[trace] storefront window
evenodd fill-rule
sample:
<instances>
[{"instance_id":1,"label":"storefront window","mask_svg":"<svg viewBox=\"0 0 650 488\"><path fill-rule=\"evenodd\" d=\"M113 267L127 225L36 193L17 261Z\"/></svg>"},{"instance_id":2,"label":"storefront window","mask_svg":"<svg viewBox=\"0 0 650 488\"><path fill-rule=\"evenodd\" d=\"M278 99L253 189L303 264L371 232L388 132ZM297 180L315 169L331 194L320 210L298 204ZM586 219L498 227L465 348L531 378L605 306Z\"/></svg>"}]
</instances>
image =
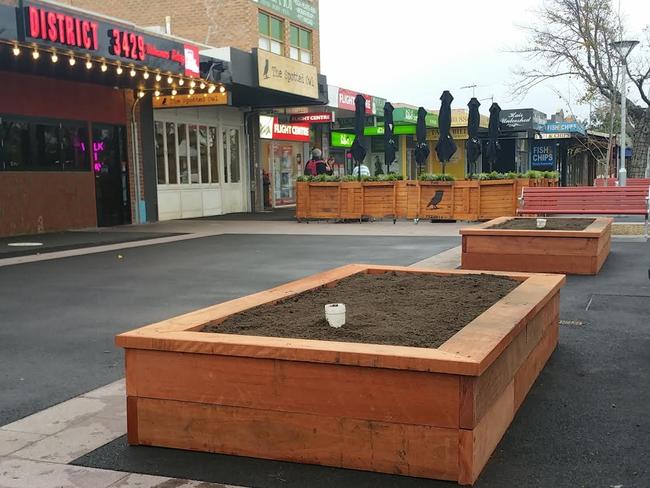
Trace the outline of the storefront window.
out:
<instances>
[{"instance_id":1,"label":"storefront window","mask_svg":"<svg viewBox=\"0 0 650 488\"><path fill-rule=\"evenodd\" d=\"M312 35L311 31L304 29L292 24L290 27L290 50L289 54L291 58L309 64L312 62Z\"/></svg>"},{"instance_id":2,"label":"storefront window","mask_svg":"<svg viewBox=\"0 0 650 488\"><path fill-rule=\"evenodd\" d=\"M180 176L180 184L187 184L190 182L190 178L188 160L188 145L187 124L177 124L178 150L178 156Z\"/></svg>"},{"instance_id":3,"label":"storefront window","mask_svg":"<svg viewBox=\"0 0 650 488\"><path fill-rule=\"evenodd\" d=\"M258 47L260 48L277 54L283 55L284 31L283 21L280 19L260 11L258 15L259 31L260 35Z\"/></svg>"},{"instance_id":4,"label":"storefront window","mask_svg":"<svg viewBox=\"0 0 650 488\"><path fill-rule=\"evenodd\" d=\"M209 168L208 143L207 139L208 139L207 127L201 126L199 129L199 155L201 171L201 183L209 183Z\"/></svg>"},{"instance_id":5,"label":"storefront window","mask_svg":"<svg viewBox=\"0 0 650 488\"><path fill-rule=\"evenodd\" d=\"M189 125L189 148L191 183L200 183L200 174L198 162L198 139L197 135L198 127L195 125Z\"/></svg>"},{"instance_id":6,"label":"storefront window","mask_svg":"<svg viewBox=\"0 0 650 488\"><path fill-rule=\"evenodd\" d=\"M46 122L35 119L19 117L4 117L0 118L0 171L85 171L89 169L89 146L87 124L80 122Z\"/></svg>"},{"instance_id":7,"label":"storefront window","mask_svg":"<svg viewBox=\"0 0 650 488\"><path fill-rule=\"evenodd\" d=\"M168 184L177 184L178 180L177 173L177 154L176 131L176 127L174 123L166 122L166 144L167 150L168 172Z\"/></svg>"},{"instance_id":8,"label":"storefront window","mask_svg":"<svg viewBox=\"0 0 650 488\"><path fill-rule=\"evenodd\" d=\"M217 129L214 127L209 127L208 133L209 137L208 140L210 159L210 175L212 183L219 183L219 165L218 152Z\"/></svg>"},{"instance_id":9,"label":"storefront window","mask_svg":"<svg viewBox=\"0 0 650 488\"><path fill-rule=\"evenodd\" d=\"M165 153L164 123L156 121L155 124L155 151L156 157L157 179L157 184L166 184L166 178Z\"/></svg>"}]
</instances>

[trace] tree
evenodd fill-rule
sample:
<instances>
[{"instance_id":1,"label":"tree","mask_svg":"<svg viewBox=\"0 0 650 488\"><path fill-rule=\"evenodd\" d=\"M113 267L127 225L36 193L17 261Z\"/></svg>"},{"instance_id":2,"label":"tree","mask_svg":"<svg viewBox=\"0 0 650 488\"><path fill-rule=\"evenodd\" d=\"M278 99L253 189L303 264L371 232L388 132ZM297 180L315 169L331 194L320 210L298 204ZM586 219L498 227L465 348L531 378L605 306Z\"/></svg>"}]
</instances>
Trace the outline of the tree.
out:
<instances>
[{"instance_id":1,"label":"tree","mask_svg":"<svg viewBox=\"0 0 650 488\"><path fill-rule=\"evenodd\" d=\"M514 91L521 96L537 85L548 80L569 76L580 81L584 88L582 100L587 101L600 97L618 102L621 96L617 73L620 66L620 57L611 42L625 37L620 20L613 7L611 0L545 0L537 13L535 23L522 27L528 34L528 43L524 48L516 51L526 55L535 67L518 69L518 81ZM650 97L647 87L650 83L650 59L642 54L629 57L627 62L628 90L626 97L627 114L633 141L633 158L628 167L628 177L644 177L650 140ZM650 30L646 29L645 46L650 45ZM637 48L636 54L645 50Z\"/></svg>"}]
</instances>

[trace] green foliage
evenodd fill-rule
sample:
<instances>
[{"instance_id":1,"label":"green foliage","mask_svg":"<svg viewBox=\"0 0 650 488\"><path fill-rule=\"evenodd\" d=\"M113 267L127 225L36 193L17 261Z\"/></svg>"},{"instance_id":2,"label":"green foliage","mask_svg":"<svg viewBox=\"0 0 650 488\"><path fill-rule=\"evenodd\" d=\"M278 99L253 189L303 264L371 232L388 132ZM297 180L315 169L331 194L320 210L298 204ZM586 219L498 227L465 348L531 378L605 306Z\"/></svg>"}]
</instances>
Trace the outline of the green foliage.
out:
<instances>
[{"instance_id":1,"label":"green foliage","mask_svg":"<svg viewBox=\"0 0 650 488\"><path fill-rule=\"evenodd\" d=\"M495 171L493 171L489 173L480 173L477 178L477 179L482 181L487 180L498 180L509 179L508 174L503 173L499 173Z\"/></svg>"},{"instance_id":2,"label":"green foliage","mask_svg":"<svg viewBox=\"0 0 650 488\"><path fill-rule=\"evenodd\" d=\"M296 178L298 182L337 182L341 181L340 177L332 175L321 174L316 176L308 175L300 175Z\"/></svg>"},{"instance_id":3,"label":"green foliage","mask_svg":"<svg viewBox=\"0 0 650 488\"><path fill-rule=\"evenodd\" d=\"M454 181L455 179L453 175L447 174L424 173L421 173L418 178L421 181Z\"/></svg>"},{"instance_id":4,"label":"green foliage","mask_svg":"<svg viewBox=\"0 0 650 488\"><path fill-rule=\"evenodd\" d=\"M543 174L542 178L557 179L560 177L559 172L555 171L545 171L541 174Z\"/></svg>"},{"instance_id":5,"label":"green foliage","mask_svg":"<svg viewBox=\"0 0 650 488\"><path fill-rule=\"evenodd\" d=\"M402 176L394 173L391 173L387 174L383 174L377 175L377 181L400 181L403 179Z\"/></svg>"}]
</instances>

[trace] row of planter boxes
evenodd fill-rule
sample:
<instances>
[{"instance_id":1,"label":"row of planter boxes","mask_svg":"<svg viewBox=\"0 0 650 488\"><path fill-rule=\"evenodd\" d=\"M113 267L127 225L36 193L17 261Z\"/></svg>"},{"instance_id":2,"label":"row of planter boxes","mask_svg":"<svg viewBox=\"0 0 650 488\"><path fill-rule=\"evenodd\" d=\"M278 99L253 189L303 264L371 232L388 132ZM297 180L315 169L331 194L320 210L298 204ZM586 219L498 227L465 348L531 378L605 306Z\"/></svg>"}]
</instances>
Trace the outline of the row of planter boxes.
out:
<instances>
[{"instance_id":1,"label":"row of planter boxes","mask_svg":"<svg viewBox=\"0 0 650 488\"><path fill-rule=\"evenodd\" d=\"M387 217L412 219L427 218L458 220L487 220L498 217L515 215L519 197L524 186L557 186L557 179L522 179L503 180L424 181L413 180L377 182L297 182L296 219L341 219L382 218Z\"/></svg>"}]
</instances>

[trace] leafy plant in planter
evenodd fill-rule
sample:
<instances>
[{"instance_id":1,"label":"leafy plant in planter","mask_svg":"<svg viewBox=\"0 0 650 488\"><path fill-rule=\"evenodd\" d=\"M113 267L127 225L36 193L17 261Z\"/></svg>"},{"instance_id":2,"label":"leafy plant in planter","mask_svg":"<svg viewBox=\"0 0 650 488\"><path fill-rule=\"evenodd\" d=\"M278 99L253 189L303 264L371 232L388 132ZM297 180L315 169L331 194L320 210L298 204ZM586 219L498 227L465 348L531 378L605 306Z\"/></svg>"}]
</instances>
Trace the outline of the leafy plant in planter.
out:
<instances>
[{"instance_id":1,"label":"leafy plant in planter","mask_svg":"<svg viewBox=\"0 0 650 488\"><path fill-rule=\"evenodd\" d=\"M425 173L421 173L418 178L421 181L455 181L454 175L446 174Z\"/></svg>"}]
</instances>

